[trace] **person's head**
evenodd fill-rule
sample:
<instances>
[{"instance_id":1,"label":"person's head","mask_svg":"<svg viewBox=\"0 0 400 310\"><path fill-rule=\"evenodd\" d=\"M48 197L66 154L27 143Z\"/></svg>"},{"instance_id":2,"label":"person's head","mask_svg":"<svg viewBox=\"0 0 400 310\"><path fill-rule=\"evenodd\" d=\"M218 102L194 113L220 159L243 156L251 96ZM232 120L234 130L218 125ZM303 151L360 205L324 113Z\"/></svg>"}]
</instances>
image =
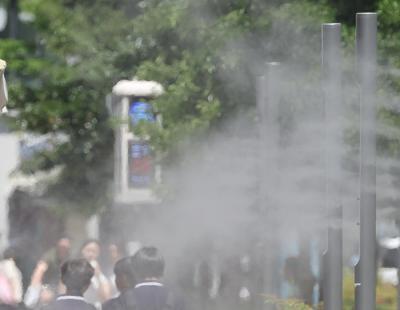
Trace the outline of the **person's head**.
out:
<instances>
[{"instance_id":1,"label":"person's head","mask_svg":"<svg viewBox=\"0 0 400 310\"><path fill-rule=\"evenodd\" d=\"M108 257L109 255L110 262L114 264L123 257L125 256L125 247L123 242L114 241L109 243L107 248L108 252Z\"/></svg>"},{"instance_id":2,"label":"person's head","mask_svg":"<svg viewBox=\"0 0 400 310\"><path fill-rule=\"evenodd\" d=\"M70 239L66 237L62 237L57 241L56 248L57 257L60 261L64 261L69 258L70 255L71 245Z\"/></svg>"},{"instance_id":3,"label":"person's head","mask_svg":"<svg viewBox=\"0 0 400 310\"><path fill-rule=\"evenodd\" d=\"M133 288L136 284L136 282L133 270L132 261L132 257L124 257L116 262L114 267L115 281L116 286L118 290L118 291L123 292L130 288Z\"/></svg>"},{"instance_id":4,"label":"person's head","mask_svg":"<svg viewBox=\"0 0 400 310\"><path fill-rule=\"evenodd\" d=\"M155 247L142 247L132 258L133 269L139 280L145 280L158 279L163 277L165 265L164 259L159 250Z\"/></svg>"},{"instance_id":5,"label":"person's head","mask_svg":"<svg viewBox=\"0 0 400 310\"><path fill-rule=\"evenodd\" d=\"M84 243L81 248L81 253L82 257L89 261L97 260L100 254L100 244L98 240L94 239L90 239L85 242Z\"/></svg>"},{"instance_id":6,"label":"person's head","mask_svg":"<svg viewBox=\"0 0 400 310\"><path fill-rule=\"evenodd\" d=\"M62 264L61 269L61 279L62 283L66 286L67 292L74 292L82 294L86 291L89 286L91 282L91 278L93 277L94 273L94 269L89 263L86 259L74 259L68 260Z\"/></svg>"}]
</instances>

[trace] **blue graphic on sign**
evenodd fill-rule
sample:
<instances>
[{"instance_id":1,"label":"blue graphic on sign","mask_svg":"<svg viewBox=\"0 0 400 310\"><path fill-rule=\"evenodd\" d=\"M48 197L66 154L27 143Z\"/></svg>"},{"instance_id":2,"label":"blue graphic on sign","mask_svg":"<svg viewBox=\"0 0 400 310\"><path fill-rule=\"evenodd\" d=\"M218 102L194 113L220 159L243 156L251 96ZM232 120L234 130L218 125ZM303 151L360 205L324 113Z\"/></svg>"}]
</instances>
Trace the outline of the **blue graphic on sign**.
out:
<instances>
[{"instance_id":1,"label":"blue graphic on sign","mask_svg":"<svg viewBox=\"0 0 400 310\"><path fill-rule=\"evenodd\" d=\"M149 103L138 101L131 103L129 111L130 121L132 126L136 126L140 121L153 122L155 121L155 117L153 112L152 107Z\"/></svg>"}]
</instances>

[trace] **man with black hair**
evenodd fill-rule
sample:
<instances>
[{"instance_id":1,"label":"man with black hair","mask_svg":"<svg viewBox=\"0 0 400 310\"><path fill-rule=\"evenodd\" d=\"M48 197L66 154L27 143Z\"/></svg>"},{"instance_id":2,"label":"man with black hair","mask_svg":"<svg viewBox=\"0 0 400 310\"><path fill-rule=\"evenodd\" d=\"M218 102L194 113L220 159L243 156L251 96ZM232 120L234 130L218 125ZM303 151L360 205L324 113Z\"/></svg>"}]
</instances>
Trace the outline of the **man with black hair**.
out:
<instances>
[{"instance_id":1,"label":"man with black hair","mask_svg":"<svg viewBox=\"0 0 400 310\"><path fill-rule=\"evenodd\" d=\"M66 294L58 297L56 301L43 308L46 310L95 310L94 306L86 302L83 297L84 292L88 289L94 274L94 269L86 259L74 259L73 260L69 260L62 264L61 269L61 280L66 288Z\"/></svg>"},{"instance_id":2,"label":"man with black hair","mask_svg":"<svg viewBox=\"0 0 400 310\"><path fill-rule=\"evenodd\" d=\"M120 294L118 297L110 299L102 305L102 310L125 310L124 305L124 296L127 291L134 288L136 284L135 276L134 275L132 265L132 257L124 257L116 262L114 267L115 281L116 286Z\"/></svg>"},{"instance_id":3,"label":"man with black hair","mask_svg":"<svg viewBox=\"0 0 400 310\"><path fill-rule=\"evenodd\" d=\"M124 298L127 309L144 310L184 310L183 302L165 286L162 282L165 266L165 261L159 250L155 247L143 247L133 256L132 261L133 270L138 282L133 289L127 291Z\"/></svg>"},{"instance_id":4,"label":"man with black hair","mask_svg":"<svg viewBox=\"0 0 400 310\"><path fill-rule=\"evenodd\" d=\"M40 264L44 262L47 266L47 270L43 276L43 283L49 285L58 286L60 281L60 268L63 263L70 258L71 254L71 240L65 236L58 239L54 247L47 252L45 254L40 260L37 264Z\"/></svg>"}]
</instances>

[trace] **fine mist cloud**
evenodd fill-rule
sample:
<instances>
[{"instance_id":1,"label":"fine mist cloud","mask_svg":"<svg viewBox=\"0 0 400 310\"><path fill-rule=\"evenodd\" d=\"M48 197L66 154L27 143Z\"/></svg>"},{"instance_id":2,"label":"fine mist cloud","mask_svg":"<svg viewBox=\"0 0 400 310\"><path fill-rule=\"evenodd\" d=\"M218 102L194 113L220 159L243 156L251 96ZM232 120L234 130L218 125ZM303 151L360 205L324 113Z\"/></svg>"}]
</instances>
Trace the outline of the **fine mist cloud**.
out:
<instances>
[{"instance_id":1,"label":"fine mist cloud","mask_svg":"<svg viewBox=\"0 0 400 310\"><path fill-rule=\"evenodd\" d=\"M337 121L325 118L324 98L321 71L321 56L320 25L314 21L295 18L289 22L283 5L271 22L271 28L266 33L239 39L231 39L221 51L220 59L241 59L238 66L217 72L218 77L227 84L245 88L250 93L248 107L242 108L206 137L185 142L176 166L164 168L162 181L172 196L151 220L140 223L135 229L135 237L143 243L159 246L167 258L169 274L181 272L182 257L188 255L187 259L193 262L214 252L220 262L254 248L260 249L259 244L267 244L272 240L277 240L276 253L295 254L305 241L313 245L311 250L319 256L326 248L326 237L329 220L327 208L328 203L326 193L326 174L330 167L326 167L326 153L330 152L341 156L338 174L340 179L336 185L341 187L340 201L343 207L343 231L345 264L349 266L350 257L358 254L359 225L359 88L356 80L354 51L343 51L343 74L341 99L344 111L340 120L342 140L331 146L326 140L326 123ZM280 61L280 75L276 77L278 113L274 120L278 136L274 145L267 143L273 150L266 147L266 139L273 139L269 132L263 133L262 117L255 103L256 77L265 73L265 62ZM398 161L387 155L379 154L377 187L378 209L391 204L395 207L398 196L396 189L397 178L391 174L398 167ZM389 138L396 136L398 129L394 126L378 124L378 134ZM385 91L385 107L394 110L399 108L392 95ZM277 177L272 178L266 167L273 167Z\"/></svg>"}]
</instances>

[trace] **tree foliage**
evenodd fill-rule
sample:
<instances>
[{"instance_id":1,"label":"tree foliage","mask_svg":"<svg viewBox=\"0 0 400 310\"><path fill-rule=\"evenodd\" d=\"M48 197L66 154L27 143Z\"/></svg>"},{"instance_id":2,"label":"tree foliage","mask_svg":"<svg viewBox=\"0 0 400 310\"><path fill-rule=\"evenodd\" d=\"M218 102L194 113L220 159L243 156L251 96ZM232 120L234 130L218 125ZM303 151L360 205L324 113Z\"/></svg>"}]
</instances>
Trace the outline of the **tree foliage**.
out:
<instances>
[{"instance_id":1,"label":"tree foliage","mask_svg":"<svg viewBox=\"0 0 400 310\"><path fill-rule=\"evenodd\" d=\"M179 142L192 135L205 134L220 124L222 120L238 110L255 104L254 91L256 74L262 69L261 64L267 61L303 62L311 68L317 68L319 60L320 23L340 20L349 24L344 27L345 46L352 46L354 30L353 26L354 10L380 9L381 44L388 58L388 66L399 67L397 58L400 42L397 29L399 24L398 0L363 1L358 3L342 1L295 1L229 0L225 1L207 0L144 0L140 1L74 0L21 0L21 9L33 12L35 16L36 39L32 42L17 40L3 40L0 46L0 54L9 61L11 106L21 112L16 123L19 128L39 133L62 133L68 137L68 141L58 146L55 151L39 154L39 158L24 166L28 170L47 169L62 164L65 168L59 181L47 194L92 213L104 203L112 175L112 131L104 102L113 85L122 78L153 79L163 84L167 92L153 103L163 117L163 129L149 125L139 128L140 132L150 134L154 146L170 160L176 157L174 151ZM391 76L386 81L398 88L398 79ZM395 113L388 118L398 117Z\"/></svg>"}]
</instances>

